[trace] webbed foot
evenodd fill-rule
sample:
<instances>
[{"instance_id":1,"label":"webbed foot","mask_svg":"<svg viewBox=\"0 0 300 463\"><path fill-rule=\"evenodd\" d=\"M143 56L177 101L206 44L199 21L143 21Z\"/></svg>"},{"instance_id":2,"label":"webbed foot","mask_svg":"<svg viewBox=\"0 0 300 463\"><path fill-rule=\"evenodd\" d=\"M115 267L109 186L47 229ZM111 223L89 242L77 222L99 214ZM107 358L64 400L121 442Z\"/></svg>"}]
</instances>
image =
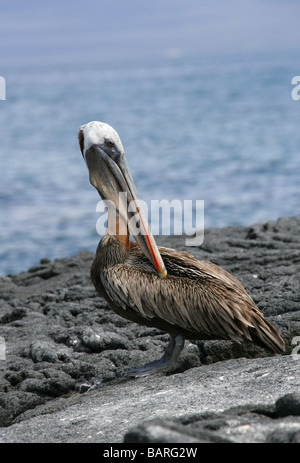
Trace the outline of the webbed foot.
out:
<instances>
[{"instance_id":1,"label":"webbed foot","mask_svg":"<svg viewBox=\"0 0 300 463\"><path fill-rule=\"evenodd\" d=\"M126 372L124 376L140 377L158 373L160 372L164 372L166 373L174 370L176 366L178 358L184 346L185 339L181 334L176 336L171 336L169 343L164 354L160 359L147 363L144 365L135 369L132 369Z\"/></svg>"}]
</instances>

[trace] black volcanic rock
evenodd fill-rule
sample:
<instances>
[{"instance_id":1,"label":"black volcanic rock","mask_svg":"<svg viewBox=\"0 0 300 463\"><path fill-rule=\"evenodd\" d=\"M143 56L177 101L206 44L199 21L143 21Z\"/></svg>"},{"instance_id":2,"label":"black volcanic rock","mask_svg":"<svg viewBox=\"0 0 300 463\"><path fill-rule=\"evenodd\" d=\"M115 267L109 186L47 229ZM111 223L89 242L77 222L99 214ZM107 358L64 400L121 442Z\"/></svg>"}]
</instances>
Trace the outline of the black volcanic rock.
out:
<instances>
[{"instance_id":1,"label":"black volcanic rock","mask_svg":"<svg viewBox=\"0 0 300 463\"><path fill-rule=\"evenodd\" d=\"M202 247L185 247L185 237L158 237L159 244L189 251L199 259L208 260L222 266L239 278L262 312L280 331L286 343L286 354L280 357L270 357L270 353L248 342L240 344L222 341L187 342L175 374L134 380L123 379L124 371L159 357L164 350L168 336L158 330L136 325L117 316L97 294L90 280L89 273L94 253L82 251L72 258L58 259L52 262L46 258L25 272L0 277L0 336L5 342L6 360L0 360L0 410L1 442L61 442L72 441L119 442L133 440L157 442L167 439L181 439L186 433L186 439L240 441L243 433L229 430L247 421L250 431L244 435L244 440L265 441L297 441L299 436L294 421L296 412L290 412L290 398L280 406L280 398L287 394L299 394L298 381L299 375L300 313L300 217L280 219L248 227L230 227L206 230ZM97 403L120 407L114 416L103 405L98 422L93 411ZM83 423L95 423L76 427L69 425L77 420L80 407ZM214 380L206 391L203 385L210 377ZM55 430L54 423L59 416L63 425ZM92 384L98 385L94 390L80 394ZM266 414L260 411L267 405L274 408ZM286 432L280 431L279 420L283 420ZM205 417L204 412L214 414L213 418ZM132 400L141 401L131 408ZM238 406L247 407L237 414ZM218 433L208 427L218 426ZM177 392L185 390L185 398ZM293 401L292 410L299 410ZM173 405L169 401L168 396L173 397ZM195 420L190 413L198 414ZM211 431L204 435L204 428Z\"/></svg>"}]
</instances>

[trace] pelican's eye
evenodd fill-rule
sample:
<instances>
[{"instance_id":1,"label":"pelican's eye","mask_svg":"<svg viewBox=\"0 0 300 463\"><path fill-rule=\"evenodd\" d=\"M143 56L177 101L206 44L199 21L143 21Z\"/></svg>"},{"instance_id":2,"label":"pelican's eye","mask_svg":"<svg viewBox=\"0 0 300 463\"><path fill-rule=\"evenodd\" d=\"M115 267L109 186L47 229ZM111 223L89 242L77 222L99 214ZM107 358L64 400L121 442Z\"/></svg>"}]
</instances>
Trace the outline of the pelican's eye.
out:
<instances>
[{"instance_id":1,"label":"pelican's eye","mask_svg":"<svg viewBox=\"0 0 300 463\"><path fill-rule=\"evenodd\" d=\"M105 143L108 148L111 149L114 147L114 143L110 140L106 140L106 142Z\"/></svg>"}]
</instances>

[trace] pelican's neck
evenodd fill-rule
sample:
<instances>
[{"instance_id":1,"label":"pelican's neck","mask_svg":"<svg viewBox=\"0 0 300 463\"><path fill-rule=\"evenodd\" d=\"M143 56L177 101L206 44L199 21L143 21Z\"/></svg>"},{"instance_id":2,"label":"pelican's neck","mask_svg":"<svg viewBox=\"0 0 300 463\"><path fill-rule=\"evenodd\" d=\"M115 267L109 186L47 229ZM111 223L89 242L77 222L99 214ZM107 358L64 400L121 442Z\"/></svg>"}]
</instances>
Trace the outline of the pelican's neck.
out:
<instances>
[{"instance_id":1,"label":"pelican's neck","mask_svg":"<svg viewBox=\"0 0 300 463\"><path fill-rule=\"evenodd\" d=\"M130 249L131 241L130 243L129 232L127 225L121 217L121 216L117 215L116 212L111 210L111 208L108 208L108 221L106 233L107 233L112 236L115 236L124 246L127 251L131 250Z\"/></svg>"}]
</instances>

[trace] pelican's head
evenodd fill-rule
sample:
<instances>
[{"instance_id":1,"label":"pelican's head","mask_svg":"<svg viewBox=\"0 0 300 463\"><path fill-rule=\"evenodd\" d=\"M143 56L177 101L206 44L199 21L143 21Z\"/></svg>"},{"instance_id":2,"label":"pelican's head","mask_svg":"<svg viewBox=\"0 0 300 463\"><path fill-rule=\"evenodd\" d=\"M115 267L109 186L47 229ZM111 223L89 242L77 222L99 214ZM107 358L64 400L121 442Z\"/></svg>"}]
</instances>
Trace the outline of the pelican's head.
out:
<instances>
[{"instance_id":1,"label":"pelican's head","mask_svg":"<svg viewBox=\"0 0 300 463\"><path fill-rule=\"evenodd\" d=\"M114 206L132 234L141 247L143 251L153 264L160 277L166 277L166 270L163 262L153 237L140 207L136 188L129 170L125 156L124 149L117 133L112 127L105 123L94 121L80 127L78 134L79 145L84 159L88 167L90 182L97 190L102 198L113 202ZM139 224L139 229L137 234L137 228L132 226L132 216L136 216L134 222ZM125 195L120 195L120 193L125 193Z\"/></svg>"},{"instance_id":2,"label":"pelican's head","mask_svg":"<svg viewBox=\"0 0 300 463\"><path fill-rule=\"evenodd\" d=\"M116 131L109 125L105 123L96 121L89 122L90 123L83 125L79 128L78 136L80 148L84 159L86 159L86 152L92 145L98 146L105 150L109 151L109 153L114 155L118 154L120 155L124 155L124 150L120 139Z\"/></svg>"}]
</instances>

